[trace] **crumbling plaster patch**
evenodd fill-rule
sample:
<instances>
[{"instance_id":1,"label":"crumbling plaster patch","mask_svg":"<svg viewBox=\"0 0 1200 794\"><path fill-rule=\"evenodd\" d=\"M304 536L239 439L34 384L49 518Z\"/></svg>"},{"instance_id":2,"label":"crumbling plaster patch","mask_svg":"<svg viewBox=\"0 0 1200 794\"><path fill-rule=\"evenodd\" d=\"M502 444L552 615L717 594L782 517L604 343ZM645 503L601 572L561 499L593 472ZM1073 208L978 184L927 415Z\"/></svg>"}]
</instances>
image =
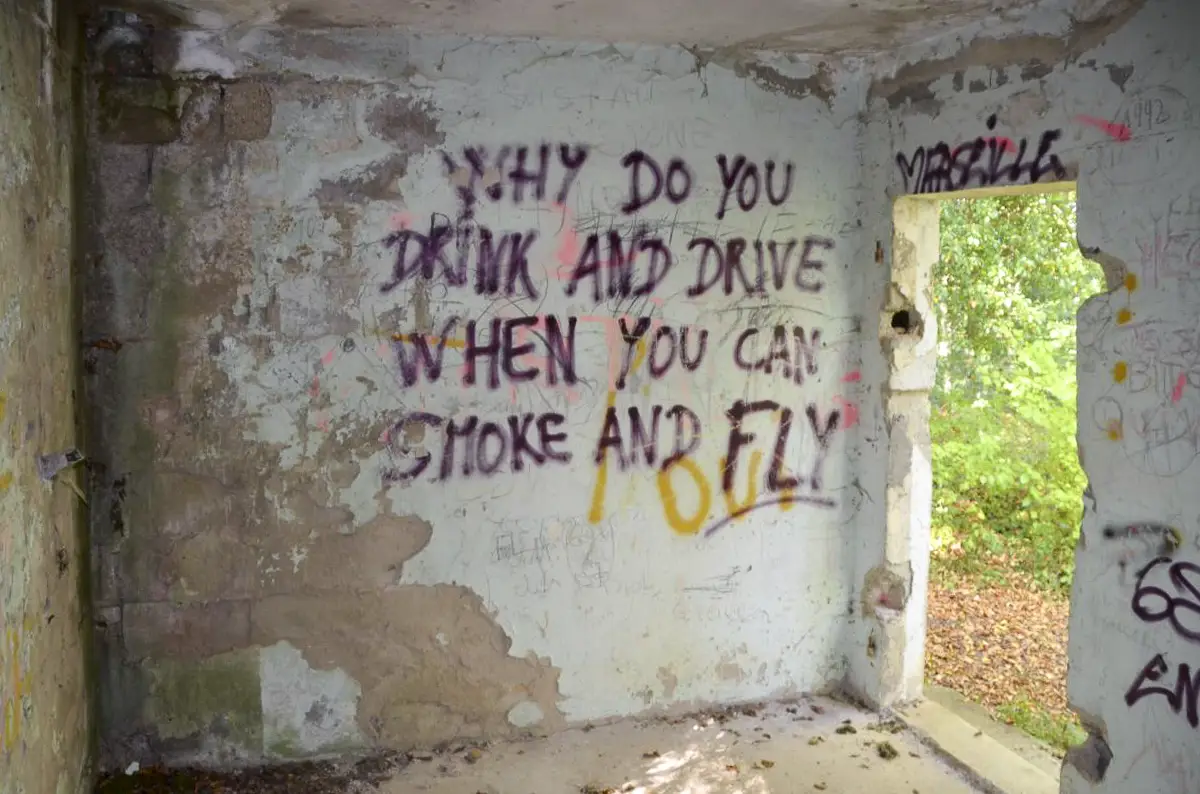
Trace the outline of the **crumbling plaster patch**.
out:
<instances>
[{"instance_id":1,"label":"crumbling plaster patch","mask_svg":"<svg viewBox=\"0 0 1200 794\"><path fill-rule=\"evenodd\" d=\"M155 194L167 229L184 221L170 212L175 205L201 205L201 218L189 218L188 249L174 248L179 278L207 284L220 257L202 263L182 253L190 249L253 250L247 240L283 235L285 251L302 251L308 262L272 256L273 248L253 251L254 275L246 289L238 287L233 305L197 304L189 317L212 316L204 330L188 318L186 336L206 338L203 359L181 358L172 379L199 384L175 402L132 414L155 438L156 457L168 466L129 483L133 497L117 507L124 513L144 504L131 529L157 525L164 532L122 539L126 593L192 603L188 608L157 602L127 607L125 629L133 661L146 658L152 681L147 698L149 730L162 741L191 744L189 753L209 760L265 753L279 758L344 750L369 740L395 747L431 743L459 735L499 735L512 708L523 727L558 725L556 684L536 672L505 674L504 664L488 657L472 675L438 680L439 671L459 658L424 661L425 648L394 655L396 644L370 639L340 659L357 661L371 706L358 715L359 684L338 671L312 672L288 644L267 644L259 657L258 678L232 676L242 651L199 664L167 661L248 648L277 630L271 615L292 599L329 605L345 627L357 622L360 636L370 638L380 624L398 632L397 643L411 634L395 617L429 620L441 640L429 647L469 657L479 643L502 657L510 643L481 612L466 637L439 622L457 610L466 595L455 590L445 602L420 602L420 586L394 590L403 564L430 542L430 524L396 515L380 496L377 476L363 489L363 462L334 451L377 443L389 426L382 414L359 436L362 417L350 413L354 396L343 391L329 421L338 423L336 432L322 433L315 418L296 431L293 417L333 406L310 399L314 383L339 384L321 337L290 356L266 358L266 339L275 334L303 338L333 317L328 351L352 356L358 347L374 356L381 337L361 334L362 320L336 327L338 293L324 288L321 262L348 254L337 205L381 197L359 194L345 176L325 192L330 210L281 217L270 227L235 221L242 200L196 167L225 171L232 146L228 123L215 145L197 133L206 123L197 121L180 126L210 153L175 148L159 154L151 182L132 189ZM258 597L294 593L254 604L254 631L236 639L225 621L220 635L197 633L236 602L206 600ZM254 449L239 460L221 459L212 446L227 434L231 415L247 416ZM205 702L216 677L235 678L263 694L258 712L226 698ZM396 142L412 143L396 125L413 120L398 103L378 103L367 125ZM312 101L284 85L259 111L287 126L291 102ZM279 404L280 373L314 370L313 382L295 381L292 404ZM322 154L328 156L337 134L356 136L355 128L368 114L359 103L344 106L361 120L328 130ZM386 387L391 374L380 370L378 382L351 377L360 399ZM486 696L477 683L511 680L513 687ZM321 631L291 638L303 647L320 642ZM228 743L203 738L213 731L230 731ZM214 115L208 101L183 112ZM437 686L452 686L460 695L457 703ZM270 196L278 183L249 187ZM326 295L327 306L311 306L312 295ZM195 177L168 182L168 175L182 171ZM172 642L171 626L191 629ZM205 199L215 191L233 206ZM230 393L235 378L241 386L235 402ZM214 234L211 244L199 237L207 228ZM278 473L262 479L254 473L273 469Z\"/></svg>"},{"instance_id":2,"label":"crumbling plaster patch","mask_svg":"<svg viewBox=\"0 0 1200 794\"><path fill-rule=\"evenodd\" d=\"M175 0L169 6L155 0L131 0L125 6L160 16L173 26L190 27L189 35L200 40L219 28L237 30L275 24L288 28L317 29L340 28L401 28L427 35L448 34L604 41L635 41L664 47L684 42L736 52L760 50L809 54L868 53L925 40L935 35L951 35L986 14L1017 26L1050 4L1019 0L936 0L898 5L888 0L861 0L850 4L827 0L804 0L800 3L764 2L751 14L740 13L737 7L717 4L700 13L686 3L669 0L650 7L631 4L614 13L611 7L585 2L566 6L540 0L518 4L501 1L483 8L400 4L379 0L361 0L351 5L322 0L286 3L274 0ZM1123 0L1104 3L1076 0L1069 7L1084 22Z\"/></svg>"},{"instance_id":3,"label":"crumbling plaster patch","mask_svg":"<svg viewBox=\"0 0 1200 794\"><path fill-rule=\"evenodd\" d=\"M152 161L129 156L131 141L146 141L137 114L117 114L125 129L112 130L101 160L120 189L110 193L100 222L115 256L105 264L109 288L92 292L93 335L105 343L91 354L91 371L117 387L96 402L121 411L107 465L114 485L103 489L107 509L98 513L101 544L122 560L117 589L132 599L172 599L127 605L123 625L129 662L144 664L149 677L145 715L151 735L202 758L321 753L362 742L354 720L357 685L334 672L304 674L297 657L279 645L264 650L255 676L235 674L252 638L237 635L231 613L246 617L253 598L274 593L340 592L346 614L364 615L357 593L393 587L403 564L429 542L431 526L379 509L378 484L359 491L361 462L332 453L350 443L375 445L388 424L377 420L362 437L343 425L329 435L305 424L298 438L281 431L269 398L256 405L253 383L246 383L239 404L220 365L243 359L246 367L266 367L264 390L277 385L290 360L265 359L272 333L303 336L314 331L305 303L310 293L338 297L317 280L289 279L249 241L269 233L253 226L244 193L229 190L234 172L262 157L252 142L276 123L288 124L289 102L305 101L284 85L224 86L215 94L203 85L182 88L186 100L165 102L163 113L179 113L181 143L160 147ZM130 316L117 308L148 299L152 323L172 329L149 344L161 348L174 337L206 340L153 372L128 358L143 330L112 327L113 317ZM285 219L281 229L294 232L293 248L317 259L347 255L346 242L337 238L345 218L335 207L327 217L318 212ZM261 408L257 445L231 458L216 451L236 414ZM296 720L297 703L279 695L300 674L315 698ZM401 141L394 110L371 117L381 133ZM330 308L338 353L354 350L343 335L358 325L337 327L337 309ZM145 383L178 383L180 396L166 400L143 388ZM300 414L313 410L308 381L295 384ZM126 226L123 207L150 207L151 218ZM449 736L445 722L432 721L419 736L422 741ZM252 690L265 698L257 710L228 698ZM325 353L315 351L289 369L309 372ZM194 299L186 305L168 300L171 290L185 289ZM163 280L149 283L137 276L142 261ZM207 294L238 296L231 306L205 300ZM328 196L334 204L365 198L352 192ZM469 686L460 686L464 700L483 708ZM554 714L552 684L541 708ZM271 626L260 612L254 624L260 634ZM322 155L331 155L334 136L324 136ZM132 411L108 401L132 396ZM228 742L204 738L211 732L228 733ZM498 720L516 702L496 705ZM489 635L488 646L503 647L505 641ZM456 637L458 650L470 649L470 641ZM229 344L234 334L247 341L245 347ZM245 686L217 686L234 677ZM344 130L356 141L353 119ZM280 473L262 479L257 473L274 469ZM541 697L545 686L526 687Z\"/></svg>"},{"instance_id":4,"label":"crumbling plaster patch","mask_svg":"<svg viewBox=\"0 0 1200 794\"><path fill-rule=\"evenodd\" d=\"M145 668L149 681L149 696L144 700L145 717L159 741L190 747L191 754L227 762L256 757L262 746L263 722L258 648L246 648L201 659L151 661Z\"/></svg>"},{"instance_id":5,"label":"crumbling plaster patch","mask_svg":"<svg viewBox=\"0 0 1200 794\"><path fill-rule=\"evenodd\" d=\"M314 756L361 750L368 745L355 721L362 692L359 685L340 670L325 671L311 669L299 651L284 641L261 649L259 654L263 726L264 753L269 757L282 758Z\"/></svg>"},{"instance_id":6,"label":"crumbling plaster patch","mask_svg":"<svg viewBox=\"0 0 1200 794\"><path fill-rule=\"evenodd\" d=\"M881 566L871 570L864 581L862 592L862 613L864 617L876 615L885 620L905 610L912 585L912 574L911 565L893 563L886 566Z\"/></svg>"},{"instance_id":7,"label":"crumbling plaster patch","mask_svg":"<svg viewBox=\"0 0 1200 794\"><path fill-rule=\"evenodd\" d=\"M390 747L426 747L453 739L502 736L512 731L508 712L529 700L544 714L539 727L550 731L565 725L558 708L557 670L545 659L509 656L511 642L484 609L480 598L461 586L402 586L380 592L272 596L259 601L254 610L254 642L266 645L283 639L301 649L309 663L321 669L344 669L363 689L358 708L358 725L374 744Z\"/></svg>"},{"instance_id":8,"label":"crumbling plaster patch","mask_svg":"<svg viewBox=\"0 0 1200 794\"><path fill-rule=\"evenodd\" d=\"M939 79L954 76L959 86L964 72L973 69L998 69L1005 73L1013 67L1020 67L1020 82L1034 81L1058 67L1072 64L1127 24L1146 4L1147 0L1111 0L1092 8L1089 15L1065 14L1056 19L1039 20L1036 16L1024 30L1009 27L1001 31L988 31L989 26L999 27L994 19L976 23L958 37L946 37L937 43L898 48L894 53L872 59L884 70L891 69L892 74L874 79L868 93L868 101L883 99L894 110L910 105L920 112L936 114L946 100L933 86ZM1046 31L1037 33L1025 32L1040 22Z\"/></svg>"}]
</instances>

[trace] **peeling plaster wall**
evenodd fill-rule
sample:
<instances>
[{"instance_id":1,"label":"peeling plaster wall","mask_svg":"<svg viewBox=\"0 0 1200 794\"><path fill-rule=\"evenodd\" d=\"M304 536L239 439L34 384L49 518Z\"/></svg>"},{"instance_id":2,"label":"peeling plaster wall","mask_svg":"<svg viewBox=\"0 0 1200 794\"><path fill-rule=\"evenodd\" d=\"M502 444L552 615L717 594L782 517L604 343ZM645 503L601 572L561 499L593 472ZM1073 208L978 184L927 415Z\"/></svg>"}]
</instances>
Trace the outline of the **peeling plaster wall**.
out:
<instances>
[{"instance_id":1,"label":"peeling plaster wall","mask_svg":"<svg viewBox=\"0 0 1200 794\"><path fill-rule=\"evenodd\" d=\"M1200 305L1200 68L1195 56L1200 7L1188 2L1148 0L1135 15L1124 13L1100 24L1064 30L1033 25L1021 34L998 39L985 26L965 48L901 52L874 82L867 161L879 164L866 178L871 196L890 196L959 186L975 138L1001 136L1000 148L1028 143L1027 164L1048 131L1059 131L1049 150L1061 160L1063 179L1078 180L1080 246L1104 268L1111 292L1085 300L1079 312L1079 437L1082 463L1091 484L1082 499L1083 517L1072 602L1068 696L1092 733L1088 743L1070 753L1063 768L1063 793L1200 791L1200 766L1196 761L1196 693L1189 680L1198 657L1196 566L1200 552L1197 454L1200 446L1194 415L1200 410L1195 342ZM888 694L906 683L852 653L851 681L862 689ZM928 158L941 142L950 152L967 143L948 180L938 165L926 180L909 174L920 146ZM899 443L894 416L884 416L881 405L863 404L865 451L869 434ZM864 357L864 380L887 372L886 349ZM878 488L890 474L870 466L862 474L867 489ZM881 306L888 303L889 284L883 278L867 288ZM1139 591L1138 572L1161 555L1166 558L1148 572ZM898 215L896 235L914 227ZM901 272L901 249L895 248L893 272ZM1040 176L1043 183L1061 176L1051 168ZM876 505L861 526L874 526ZM1013 182L1031 182L1028 168ZM881 207L879 237L887 234ZM976 167L989 170L988 154Z\"/></svg>"},{"instance_id":2,"label":"peeling plaster wall","mask_svg":"<svg viewBox=\"0 0 1200 794\"><path fill-rule=\"evenodd\" d=\"M0 5L0 259L5 265L0 289L0 669L0 791L16 794L65 794L90 790L91 746L86 651L90 631L86 579L87 563L83 515L76 491L87 486L78 468L62 472L50 483L39 479L38 456L81 446L76 431L75 401L78 322L74 313L75 199L78 94L73 75L80 43L74 29L77 19L67 6L14 0Z\"/></svg>"},{"instance_id":3,"label":"peeling plaster wall","mask_svg":"<svg viewBox=\"0 0 1200 794\"><path fill-rule=\"evenodd\" d=\"M847 461L857 442L861 271L871 252L859 230L861 77L852 65L778 58L736 64L682 50L402 36L393 32L288 33L256 29L233 41L208 34L142 50L111 31L96 46L98 265L90 272L86 310L89 386L104 469L93 493L98 605L103 616L103 708L108 758L231 761L302 756L538 731L631 713L824 689L841 680L843 632L858 618L853 521L864 496ZM492 296L435 273L392 278L398 244L439 224L462 219L461 187L474 190L470 261L480 255L479 229L538 235L526 253L532 298L519 271ZM590 278L569 295L570 276L595 231L608 273L608 231L659 239L676 264L646 294L595 299ZM479 383L464 384L470 320L485 341L493 319L529 317L575 318L574 382L542 345L551 323L512 332L522 351L496 389L487 387L487 360L477 363ZM766 252L766 294L747 295L737 273L694 296L701 258L693 238L748 239L744 263L753 286L754 239L778 241L779 289ZM463 148L543 145L551 156L545 200L514 200L506 169L488 168L473 182ZM690 165L691 194L624 215L630 176L621 159L635 149ZM493 467L498 434L463 474L463 440L442 477L447 422L497 422L503 431L531 415L528 450ZM743 211L735 194L722 218L719 155L775 162L775 197ZM446 341L442 376L406 385L398 355L415 356L417 340ZM721 484L735 404L774 401L745 417L728 499ZM647 420L663 410L653 466L631 445L630 407ZM695 367L665 366L667 331L688 327L692 362L703 332L707 349ZM564 194L560 146L588 146L586 161ZM624 442L596 459L611 405ZM742 358L760 362L775 343L773 368L739 369L734 348L749 328ZM642 316L653 321L639 345L623 339ZM634 286L645 284L651 253L635 258ZM683 460L659 473L676 446L679 415ZM792 189L782 198L784 164L794 164ZM529 382L511 375L534 366L543 373Z\"/></svg>"}]
</instances>

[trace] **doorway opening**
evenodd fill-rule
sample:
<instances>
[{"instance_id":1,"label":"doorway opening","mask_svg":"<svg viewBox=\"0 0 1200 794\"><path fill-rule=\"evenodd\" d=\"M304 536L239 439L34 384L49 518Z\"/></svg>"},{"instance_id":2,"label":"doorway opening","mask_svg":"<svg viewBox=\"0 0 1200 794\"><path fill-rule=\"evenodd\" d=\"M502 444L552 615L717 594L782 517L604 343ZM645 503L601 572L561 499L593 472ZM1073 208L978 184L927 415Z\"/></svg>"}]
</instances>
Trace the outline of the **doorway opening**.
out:
<instances>
[{"instance_id":1,"label":"doorway opening","mask_svg":"<svg viewBox=\"0 0 1200 794\"><path fill-rule=\"evenodd\" d=\"M1086 478L1079 463L1076 439L1076 313L1084 300L1106 289L1100 267L1083 257L1077 246L1075 192L1060 191L950 198L938 201L938 254L929 275L931 310L936 322L936 370L929 393L929 437L932 480L925 669L925 696L959 708L974 706L1048 744L1057 756L1087 736L1066 701L1068 602Z\"/></svg>"}]
</instances>

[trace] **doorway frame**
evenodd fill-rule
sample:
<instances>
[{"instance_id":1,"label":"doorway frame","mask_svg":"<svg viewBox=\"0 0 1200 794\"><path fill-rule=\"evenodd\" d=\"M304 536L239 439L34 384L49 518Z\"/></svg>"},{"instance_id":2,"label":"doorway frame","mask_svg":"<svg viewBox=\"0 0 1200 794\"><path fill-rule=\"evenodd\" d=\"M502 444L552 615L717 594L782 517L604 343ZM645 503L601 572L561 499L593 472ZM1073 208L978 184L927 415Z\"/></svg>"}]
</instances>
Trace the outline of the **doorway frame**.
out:
<instances>
[{"instance_id":1,"label":"doorway frame","mask_svg":"<svg viewBox=\"0 0 1200 794\"><path fill-rule=\"evenodd\" d=\"M900 196L892 200L892 252L889 278L878 325L878 338L888 372L881 398L887 437L884 546L883 562L872 569L864 582L863 605L876 619L868 639L868 653L878 666L876 703L883 707L922 699L924 687L933 486L930 399L936 378L938 342L936 310L933 303L933 271L940 257L940 213L942 201L1070 192L1080 195L1076 179L1052 182Z\"/></svg>"}]
</instances>

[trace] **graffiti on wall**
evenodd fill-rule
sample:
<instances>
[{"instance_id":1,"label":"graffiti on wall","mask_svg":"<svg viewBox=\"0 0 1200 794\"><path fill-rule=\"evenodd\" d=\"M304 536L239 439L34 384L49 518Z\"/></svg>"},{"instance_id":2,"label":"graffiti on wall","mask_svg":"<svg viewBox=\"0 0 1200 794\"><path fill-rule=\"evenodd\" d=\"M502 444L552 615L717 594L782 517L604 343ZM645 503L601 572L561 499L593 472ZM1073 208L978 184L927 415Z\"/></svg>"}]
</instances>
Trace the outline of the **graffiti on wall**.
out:
<instances>
[{"instance_id":1,"label":"graffiti on wall","mask_svg":"<svg viewBox=\"0 0 1200 794\"><path fill-rule=\"evenodd\" d=\"M896 153L896 163L903 181L905 193L926 194L968 189L1018 184L1023 182L1036 183L1048 177L1059 180L1066 178L1068 172L1052 149L1063 133L1058 128L1042 132L1034 152L1027 138L1018 141L995 135L979 136L971 141L953 145L943 141L927 146L920 146L909 156L902 152ZM997 119L993 113L985 122L989 133L995 130Z\"/></svg>"},{"instance_id":2,"label":"graffiti on wall","mask_svg":"<svg viewBox=\"0 0 1200 794\"><path fill-rule=\"evenodd\" d=\"M1142 298L1142 280L1135 272L1124 275L1123 287L1108 295L1109 311L1098 319L1090 342L1083 342L1094 356L1106 355L1098 344L1104 339L1118 356L1111 366L1109 391L1092 405L1093 421L1109 440L1119 443L1128 461L1140 471L1160 477L1177 477L1189 469L1200 454L1200 331L1163 317L1161 309L1147 305ZM1162 241L1178 253L1187 249L1176 241L1200 240L1179 232L1171 233L1173 218L1177 230L1182 222L1176 201L1170 201L1165 226L1154 225L1166 236L1156 236L1153 252L1141 262L1143 276L1155 287L1162 287L1168 278L1175 279L1178 291L1188 290L1188 280L1199 271L1177 259L1176 264L1166 265ZM1192 223L1200 222L1200 203L1191 208L1197 214Z\"/></svg>"},{"instance_id":3,"label":"graffiti on wall","mask_svg":"<svg viewBox=\"0 0 1200 794\"><path fill-rule=\"evenodd\" d=\"M1160 696L1164 698L1172 712L1178 715L1182 712L1189 725L1193 728L1200 726L1200 712L1198 712L1198 698L1200 698L1200 668L1193 672L1187 662L1181 662L1176 665L1174 682L1169 686L1158 685L1169 682L1163 679L1171 670L1163 653L1157 653L1142 669L1124 697L1127 706L1131 707L1144 698L1152 696Z\"/></svg>"},{"instance_id":4,"label":"graffiti on wall","mask_svg":"<svg viewBox=\"0 0 1200 794\"><path fill-rule=\"evenodd\" d=\"M1168 556L1160 556L1149 562L1138 572L1131 607L1134 615L1146 625L1167 624L1174 635L1192 642L1200 642L1200 565L1187 561L1176 561ZM1187 661L1175 664L1175 677L1173 682L1166 678L1172 669L1164 653L1156 653L1143 667L1125 694L1125 702L1130 708L1146 697L1162 696L1173 713L1182 714L1192 728L1200 727L1200 668L1193 671Z\"/></svg>"},{"instance_id":5,"label":"graffiti on wall","mask_svg":"<svg viewBox=\"0 0 1200 794\"><path fill-rule=\"evenodd\" d=\"M607 398L588 462L596 471L588 519L595 525L605 518L609 474L644 472L650 474L668 524L681 534L709 534L761 507L836 506L824 490L823 467L835 433L853 424L857 410L841 395L825 406L818 400L734 402L726 407L721 428L705 428L685 378L669 402L618 407L618 397L635 386L705 371L716 349L705 326L664 321L658 314L666 277L682 272L686 299L715 294L738 300L784 294L819 295L835 241L819 235L776 237L715 236L698 227L685 243L671 241L676 228L664 230L636 217L649 206L677 207L702 195L714 196L713 218L785 205L795 186L794 164L719 154L712 163L713 191L695 190L703 176L682 157L662 159L638 149L620 159L629 187L612 214L631 221L606 228L568 226L567 204L591 152L584 144L466 146L441 156L458 201L457 217L435 215L419 230L407 222L386 238L392 268L378 288L386 295L406 284L437 283L444 290L540 304L550 289L585 305L618 307L610 314L523 313L520 317L450 318L434 331L398 334L392 339L399 384L405 389L455 378L462 387L492 391L529 385L543 391L568 389L574 401L583 385L577 356L579 331L586 323L603 322L608 353ZM385 484L511 475L537 468L576 465L563 410L515 411L503 417L457 416L422 409L400 416L386 436L394 462L382 472ZM743 328L732 345L732 365L748 375L770 376L799 387L820 372L822 328L775 321ZM547 202L563 218L565 233L557 233L557 268L530 261L542 229L495 230L477 220L477 208L488 203L544 207ZM707 472L695 458L703 438L722 438L724 453L715 469ZM678 495L688 480L696 506L685 510ZM448 348L462 361L454 376L446 365Z\"/></svg>"},{"instance_id":6,"label":"graffiti on wall","mask_svg":"<svg viewBox=\"0 0 1200 794\"><path fill-rule=\"evenodd\" d=\"M1187 97L1170 86L1161 85L1142 88L1127 93L1105 130L1114 140L1124 143L1135 138L1150 142L1152 151L1124 146L1106 146L1097 151L1100 174L1113 186L1129 186L1157 184L1180 172L1176 164L1187 158L1187 135L1175 135L1194 125L1196 115Z\"/></svg>"}]
</instances>

